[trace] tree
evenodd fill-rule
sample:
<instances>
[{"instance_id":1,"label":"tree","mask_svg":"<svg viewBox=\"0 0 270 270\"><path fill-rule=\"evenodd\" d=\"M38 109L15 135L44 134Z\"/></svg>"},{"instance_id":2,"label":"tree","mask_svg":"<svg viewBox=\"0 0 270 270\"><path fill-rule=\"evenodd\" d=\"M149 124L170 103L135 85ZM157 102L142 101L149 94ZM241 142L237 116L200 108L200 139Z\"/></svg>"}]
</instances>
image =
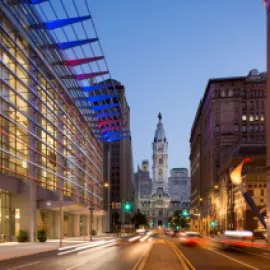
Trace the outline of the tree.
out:
<instances>
[{"instance_id":1,"label":"tree","mask_svg":"<svg viewBox=\"0 0 270 270\"><path fill-rule=\"evenodd\" d=\"M187 224L186 218L184 214L183 216L183 212L182 210L178 210L174 212L173 216L169 218L170 227L174 229L185 228L186 228Z\"/></svg>"},{"instance_id":2,"label":"tree","mask_svg":"<svg viewBox=\"0 0 270 270\"><path fill-rule=\"evenodd\" d=\"M132 221L133 224L135 224L135 227L136 229L140 227L140 226L144 226L149 227L149 221L146 215L142 214L139 209L138 209L137 213L133 216Z\"/></svg>"}]
</instances>

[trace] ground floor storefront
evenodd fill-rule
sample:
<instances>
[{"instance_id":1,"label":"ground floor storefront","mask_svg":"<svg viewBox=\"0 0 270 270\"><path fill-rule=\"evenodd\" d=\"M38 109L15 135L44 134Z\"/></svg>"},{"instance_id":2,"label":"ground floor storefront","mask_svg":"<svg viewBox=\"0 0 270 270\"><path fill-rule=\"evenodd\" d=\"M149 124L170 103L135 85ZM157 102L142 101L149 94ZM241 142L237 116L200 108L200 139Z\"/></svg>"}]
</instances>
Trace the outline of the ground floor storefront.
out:
<instances>
[{"instance_id":1,"label":"ground floor storefront","mask_svg":"<svg viewBox=\"0 0 270 270\"><path fill-rule=\"evenodd\" d=\"M75 237L90 236L90 220L92 220L92 229L97 236L106 230L106 217L102 211L93 211L93 216L91 217L88 208L77 203L72 202L63 202L60 206L58 201L48 201L41 203L37 200L31 200L27 194L14 194L0 189L0 242L16 241L16 236L21 229L28 233L30 241L35 241L37 231L41 229L45 229L49 239L55 239L60 238L60 234L64 237Z\"/></svg>"}]
</instances>

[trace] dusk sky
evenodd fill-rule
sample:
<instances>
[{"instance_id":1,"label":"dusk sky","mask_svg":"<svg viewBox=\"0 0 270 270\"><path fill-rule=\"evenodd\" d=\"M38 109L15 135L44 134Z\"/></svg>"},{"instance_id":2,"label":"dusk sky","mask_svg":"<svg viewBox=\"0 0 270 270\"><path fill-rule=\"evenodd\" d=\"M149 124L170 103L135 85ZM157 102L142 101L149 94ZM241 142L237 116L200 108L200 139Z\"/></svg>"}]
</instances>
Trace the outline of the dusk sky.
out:
<instances>
[{"instance_id":1,"label":"dusk sky","mask_svg":"<svg viewBox=\"0 0 270 270\"><path fill-rule=\"evenodd\" d=\"M126 86L127 97L131 110L131 125L134 160L135 167L143 159L151 159L152 151L151 145L156 127L158 112L162 112L164 125L169 143L169 168L176 167L189 167L189 141L190 131L199 102L203 94L209 78L247 75L250 69L256 68L260 71L266 71L266 32L265 11L261 0L228 0L224 1L208 0L203 1L173 0L142 0L132 1L116 0L98 1L92 0L90 6L109 66L113 77Z\"/></svg>"}]
</instances>

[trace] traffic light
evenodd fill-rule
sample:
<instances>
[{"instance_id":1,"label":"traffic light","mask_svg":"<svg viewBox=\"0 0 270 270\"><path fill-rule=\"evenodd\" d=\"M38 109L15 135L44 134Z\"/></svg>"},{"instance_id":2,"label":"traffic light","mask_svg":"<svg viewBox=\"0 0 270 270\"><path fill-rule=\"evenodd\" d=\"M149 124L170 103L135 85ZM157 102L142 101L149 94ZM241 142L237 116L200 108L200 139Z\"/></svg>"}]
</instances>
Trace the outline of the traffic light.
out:
<instances>
[{"instance_id":1,"label":"traffic light","mask_svg":"<svg viewBox=\"0 0 270 270\"><path fill-rule=\"evenodd\" d=\"M131 209L131 203L128 201L126 201L124 205L124 210L126 211L130 211Z\"/></svg>"},{"instance_id":2,"label":"traffic light","mask_svg":"<svg viewBox=\"0 0 270 270\"><path fill-rule=\"evenodd\" d=\"M189 214L188 210L184 210L183 213L184 218L185 217L189 216Z\"/></svg>"},{"instance_id":3,"label":"traffic light","mask_svg":"<svg viewBox=\"0 0 270 270\"><path fill-rule=\"evenodd\" d=\"M215 227L216 225L216 221L212 220L210 223L211 227Z\"/></svg>"}]
</instances>

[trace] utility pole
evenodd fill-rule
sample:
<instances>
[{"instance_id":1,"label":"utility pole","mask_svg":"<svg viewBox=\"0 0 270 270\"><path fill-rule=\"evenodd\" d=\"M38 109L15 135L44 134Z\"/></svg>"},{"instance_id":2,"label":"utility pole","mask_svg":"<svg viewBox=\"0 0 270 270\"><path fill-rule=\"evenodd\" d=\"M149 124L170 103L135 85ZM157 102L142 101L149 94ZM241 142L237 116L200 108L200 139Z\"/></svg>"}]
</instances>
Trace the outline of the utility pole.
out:
<instances>
[{"instance_id":1,"label":"utility pole","mask_svg":"<svg viewBox=\"0 0 270 270\"><path fill-rule=\"evenodd\" d=\"M270 236L270 0L265 0L266 9L267 35L267 74L266 76L267 80L266 95L266 136L266 148L267 146L266 155L266 173L267 195L267 219L266 223L267 227L267 237L269 242Z\"/></svg>"}]
</instances>

